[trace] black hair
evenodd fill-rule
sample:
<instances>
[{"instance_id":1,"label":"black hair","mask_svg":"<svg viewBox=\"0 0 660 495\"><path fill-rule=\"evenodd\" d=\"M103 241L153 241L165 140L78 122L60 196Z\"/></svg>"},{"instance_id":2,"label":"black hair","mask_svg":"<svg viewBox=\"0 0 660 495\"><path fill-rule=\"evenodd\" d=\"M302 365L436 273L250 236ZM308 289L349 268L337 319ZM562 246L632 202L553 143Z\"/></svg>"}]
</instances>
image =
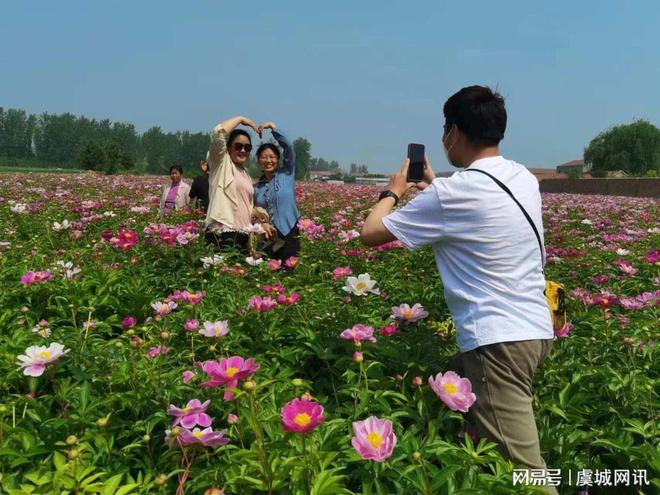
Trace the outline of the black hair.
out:
<instances>
[{"instance_id":1,"label":"black hair","mask_svg":"<svg viewBox=\"0 0 660 495\"><path fill-rule=\"evenodd\" d=\"M449 132L452 126L456 125L462 133L466 135L471 144L478 146L495 146L503 139L506 127L507 117L503 96L487 87L475 85L463 88L448 99L444 104L443 111L445 118L445 133Z\"/></svg>"},{"instance_id":2,"label":"black hair","mask_svg":"<svg viewBox=\"0 0 660 495\"><path fill-rule=\"evenodd\" d=\"M241 129L233 129L229 134L227 140L227 149L231 149L230 148L234 141L237 137L242 135L248 138L248 139L251 145L251 140L250 136L245 130Z\"/></svg>"},{"instance_id":3,"label":"black hair","mask_svg":"<svg viewBox=\"0 0 660 495\"><path fill-rule=\"evenodd\" d=\"M172 170L178 170L181 175L183 175L183 168L179 165L172 165L169 170L170 175L172 172Z\"/></svg>"},{"instance_id":4,"label":"black hair","mask_svg":"<svg viewBox=\"0 0 660 495\"><path fill-rule=\"evenodd\" d=\"M280 157L280 151L278 147L274 144L269 142L265 143L262 143L257 150L256 154L257 158L259 158L262 152L266 150L266 149L270 149L274 152L278 159L279 161Z\"/></svg>"}]
</instances>

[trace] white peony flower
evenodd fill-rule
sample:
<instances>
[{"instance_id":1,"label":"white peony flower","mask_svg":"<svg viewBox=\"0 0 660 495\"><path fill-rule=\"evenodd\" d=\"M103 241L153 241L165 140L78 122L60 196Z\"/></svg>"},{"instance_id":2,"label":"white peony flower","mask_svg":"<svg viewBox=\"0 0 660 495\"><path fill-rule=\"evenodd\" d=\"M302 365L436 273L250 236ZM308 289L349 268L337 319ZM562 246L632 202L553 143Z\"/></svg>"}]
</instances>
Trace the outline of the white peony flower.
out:
<instances>
[{"instance_id":1,"label":"white peony flower","mask_svg":"<svg viewBox=\"0 0 660 495\"><path fill-rule=\"evenodd\" d=\"M248 256L245 260L248 264L252 266L256 266L264 262L263 258L256 258L256 259L251 256L249 258Z\"/></svg>"},{"instance_id":2,"label":"white peony flower","mask_svg":"<svg viewBox=\"0 0 660 495\"><path fill-rule=\"evenodd\" d=\"M204 257L200 258L200 260L203 264L203 268L206 269L210 268L212 266L216 266L221 264L224 263L224 259L221 255L215 254L209 257Z\"/></svg>"},{"instance_id":3,"label":"white peony flower","mask_svg":"<svg viewBox=\"0 0 660 495\"><path fill-rule=\"evenodd\" d=\"M378 295L380 294L380 290L374 286L378 283L376 281L371 279L369 273L361 274L356 277L351 276L346 279L346 284L343 288L344 291L349 292L357 296L364 296L370 293Z\"/></svg>"},{"instance_id":4,"label":"white peony flower","mask_svg":"<svg viewBox=\"0 0 660 495\"><path fill-rule=\"evenodd\" d=\"M64 231L62 230L67 230L72 227L72 225L69 221L65 219L62 223L56 222L53 223L53 230L57 232Z\"/></svg>"}]
</instances>

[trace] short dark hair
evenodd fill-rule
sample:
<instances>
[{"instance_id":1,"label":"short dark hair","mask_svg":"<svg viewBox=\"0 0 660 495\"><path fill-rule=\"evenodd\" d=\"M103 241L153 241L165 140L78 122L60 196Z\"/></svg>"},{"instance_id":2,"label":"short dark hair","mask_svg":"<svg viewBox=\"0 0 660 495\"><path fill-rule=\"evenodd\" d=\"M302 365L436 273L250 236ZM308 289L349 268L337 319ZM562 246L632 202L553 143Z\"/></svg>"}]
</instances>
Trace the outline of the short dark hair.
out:
<instances>
[{"instance_id":1,"label":"short dark hair","mask_svg":"<svg viewBox=\"0 0 660 495\"><path fill-rule=\"evenodd\" d=\"M280 151L278 147L274 144L269 142L266 143L262 143L257 150L256 154L257 158L259 158L262 152L266 150L267 149L271 149L276 155L279 161L281 154L280 156Z\"/></svg>"},{"instance_id":2,"label":"short dark hair","mask_svg":"<svg viewBox=\"0 0 660 495\"><path fill-rule=\"evenodd\" d=\"M172 165L169 170L170 175L171 174L173 170L178 170L181 175L183 175L183 168L179 165Z\"/></svg>"},{"instance_id":3,"label":"short dark hair","mask_svg":"<svg viewBox=\"0 0 660 495\"><path fill-rule=\"evenodd\" d=\"M463 88L448 99L444 104L443 111L445 118L445 133L449 131L455 124L474 146L495 146L503 139L506 127L507 117L503 96L487 87L475 85Z\"/></svg>"},{"instance_id":4,"label":"short dark hair","mask_svg":"<svg viewBox=\"0 0 660 495\"><path fill-rule=\"evenodd\" d=\"M251 140L250 136L245 130L241 129L233 129L229 134L227 140L227 149L229 149L237 137L242 135L248 138L248 139L251 145Z\"/></svg>"}]
</instances>

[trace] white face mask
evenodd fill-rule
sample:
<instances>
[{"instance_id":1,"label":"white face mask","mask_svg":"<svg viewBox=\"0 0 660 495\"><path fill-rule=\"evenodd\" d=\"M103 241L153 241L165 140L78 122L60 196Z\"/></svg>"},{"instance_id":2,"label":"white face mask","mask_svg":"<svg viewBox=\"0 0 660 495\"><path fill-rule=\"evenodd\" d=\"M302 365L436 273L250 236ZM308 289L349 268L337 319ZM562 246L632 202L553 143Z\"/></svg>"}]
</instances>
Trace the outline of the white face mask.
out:
<instances>
[{"instance_id":1,"label":"white face mask","mask_svg":"<svg viewBox=\"0 0 660 495\"><path fill-rule=\"evenodd\" d=\"M454 146L455 142L448 148L447 148L445 144L452 132L454 127L452 127L449 132L446 136L444 140L442 141L444 154L448 162L453 166L454 166L449 157L449 153L453 146Z\"/></svg>"}]
</instances>

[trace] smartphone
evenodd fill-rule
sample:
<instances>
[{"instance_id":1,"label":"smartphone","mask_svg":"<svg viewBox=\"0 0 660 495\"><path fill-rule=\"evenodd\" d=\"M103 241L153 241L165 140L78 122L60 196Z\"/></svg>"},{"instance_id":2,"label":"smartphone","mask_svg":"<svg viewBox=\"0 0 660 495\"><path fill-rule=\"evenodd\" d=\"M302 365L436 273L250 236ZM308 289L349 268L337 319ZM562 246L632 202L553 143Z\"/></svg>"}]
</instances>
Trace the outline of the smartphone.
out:
<instances>
[{"instance_id":1,"label":"smartphone","mask_svg":"<svg viewBox=\"0 0 660 495\"><path fill-rule=\"evenodd\" d=\"M410 143L408 146L408 153L409 165L407 177L407 182L421 182L424 177L424 164L425 148L423 144Z\"/></svg>"}]
</instances>

